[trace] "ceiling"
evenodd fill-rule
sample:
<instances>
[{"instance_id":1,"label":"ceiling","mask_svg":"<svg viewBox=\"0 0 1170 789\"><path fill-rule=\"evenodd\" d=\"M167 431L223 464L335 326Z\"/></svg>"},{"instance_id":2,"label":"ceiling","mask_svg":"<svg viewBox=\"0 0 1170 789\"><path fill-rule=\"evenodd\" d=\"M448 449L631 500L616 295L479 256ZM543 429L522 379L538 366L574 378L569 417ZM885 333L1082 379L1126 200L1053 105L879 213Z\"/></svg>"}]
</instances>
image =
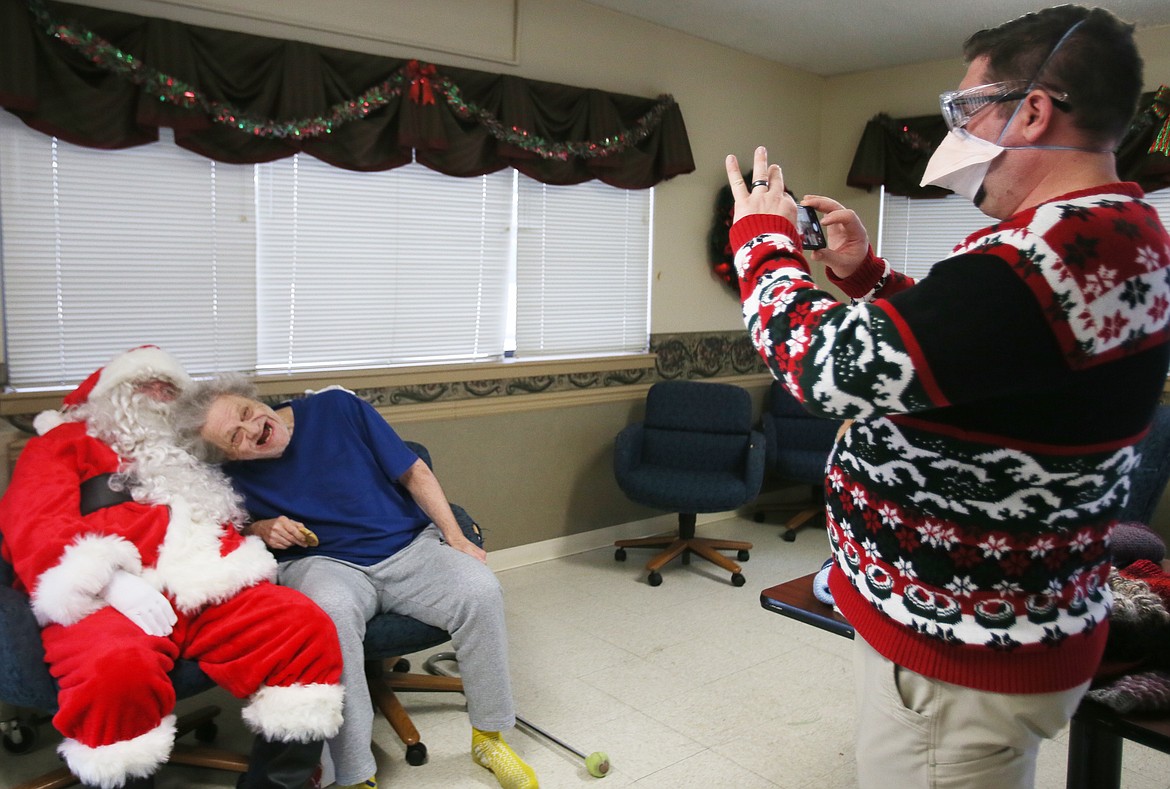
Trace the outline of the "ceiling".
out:
<instances>
[{"instance_id":1,"label":"ceiling","mask_svg":"<svg viewBox=\"0 0 1170 789\"><path fill-rule=\"evenodd\" d=\"M962 43L969 34L1045 6L1035 0L587 0L592 3L798 69L827 76L961 56ZM1170 25L1170 0L1102 0L1097 4L1142 27Z\"/></svg>"}]
</instances>

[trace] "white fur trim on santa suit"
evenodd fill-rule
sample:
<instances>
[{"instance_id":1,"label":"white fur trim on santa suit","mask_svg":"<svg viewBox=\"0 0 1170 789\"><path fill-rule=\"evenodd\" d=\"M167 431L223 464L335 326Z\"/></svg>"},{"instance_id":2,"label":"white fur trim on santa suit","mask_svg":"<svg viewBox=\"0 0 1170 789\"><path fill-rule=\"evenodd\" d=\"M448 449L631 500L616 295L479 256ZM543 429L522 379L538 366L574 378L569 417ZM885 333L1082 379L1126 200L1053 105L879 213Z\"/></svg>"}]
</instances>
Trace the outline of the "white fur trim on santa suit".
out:
<instances>
[{"instance_id":1,"label":"white fur trim on santa suit","mask_svg":"<svg viewBox=\"0 0 1170 789\"><path fill-rule=\"evenodd\" d=\"M207 605L225 602L241 590L262 582L275 580L278 564L259 537L249 537L237 548L226 555L221 555L221 539L224 526L205 518L195 518L186 501L175 497L170 503L170 522L154 568L143 570L142 577L154 587L171 595L177 609L185 613L193 613Z\"/></svg>"},{"instance_id":2,"label":"white fur trim on santa suit","mask_svg":"<svg viewBox=\"0 0 1170 789\"><path fill-rule=\"evenodd\" d=\"M75 776L85 784L103 789L115 789L122 786L128 778L144 778L154 774L167 760L172 750L176 734L176 719L173 714L164 718L158 727L132 739L96 747L86 746L73 739L65 739L58 747L58 752Z\"/></svg>"},{"instance_id":3,"label":"white fur trim on santa suit","mask_svg":"<svg viewBox=\"0 0 1170 789\"><path fill-rule=\"evenodd\" d=\"M305 685L300 683L289 686L265 686L252 695L249 704L242 709L242 717L251 730L271 741L288 742L292 741L303 742L332 738L339 731L342 720L343 685L316 683Z\"/></svg>"},{"instance_id":4,"label":"white fur trim on santa suit","mask_svg":"<svg viewBox=\"0 0 1170 789\"><path fill-rule=\"evenodd\" d=\"M70 626L107 605L101 594L117 570L121 569L138 575L141 569L141 560L136 546L119 536L91 534L80 535L63 551L58 564L42 573L39 577L30 597L31 606L38 623L43 627L51 623Z\"/></svg>"},{"instance_id":5,"label":"white fur trim on santa suit","mask_svg":"<svg viewBox=\"0 0 1170 789\"><path fill-rule=\"evenodd\" d=\"M123 353L108 363L99 371L98 378L89 393L90 397L103 394L121 383L129 381L143 380L148 376L161 376L170 380L177 386L182 388L191 383L191 378L181 365L169 354L156 346L142 346Z\"/></svg>"},{"instance_id":6,"label":"white fur trim on santa suit","mask_svg":"<svg viewBox=\"0 0 1170 789\"><path fill-rule=\"evenodd\" d=\"M169 380L182 390L193 381L183 367L167 352L153 345L145 345L127 351L93 373L65 398L63 409L56 411L43 411L34 418L33 425L37 435L44 435L59 425L76 420L76 410L92 396L104 394L123 382L147 380L155 376Z\"/></svg>"},{"instance_id":7,"label":"white fur trim on santa suit","mask_svg":"<svg viewBox=\"0 0 1170 789\"><path fill-rule=\"evenodd\" d=\"M32 422L37 435L44 435L54 428L71 420L66 417L61 411L53 411L48 410L38 413Z\"/></svg>"}]
</instances>

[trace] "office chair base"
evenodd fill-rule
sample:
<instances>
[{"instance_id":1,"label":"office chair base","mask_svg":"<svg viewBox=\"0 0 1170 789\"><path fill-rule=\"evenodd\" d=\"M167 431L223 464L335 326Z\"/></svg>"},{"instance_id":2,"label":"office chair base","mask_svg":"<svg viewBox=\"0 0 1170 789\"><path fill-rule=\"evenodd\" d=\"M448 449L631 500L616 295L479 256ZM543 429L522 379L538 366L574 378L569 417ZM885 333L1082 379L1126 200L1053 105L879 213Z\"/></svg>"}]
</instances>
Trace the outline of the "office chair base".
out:
<instances>
[{"instance_id":1,"label":"office chair base","mask_svg":"<svg viewBox=\"0 0 1170 789\"><path fill-rule=\"evenodd\" d=\"M176 742L166 765L183 765L223 770L238 773L246 772L248 765L247 755L223 749L208 747L204 745L192 746ZM191 732L199 743L205 743L214 739L218 729L214 719L221 711L219 707L213 705L203 707L179 717L176 723L176 738ZM66 766L17 785L12 789L60 789L80 785L80 780L74 776Z\"/></svg>"},{"instance_id":2,"label":"office chair base","mask_svg":"<svg viewBox=\"0 0 1170 789\"><path fill-rule=\"evenodd\" d=\"M746 583L739 564L717 551L722 550L736 550L738 559L745 562L750 558L751 542L694 537L694 516L680 515L680 526L678 534L615 541L615 561L625 561L627 548L666 548L653 557L644 567L648 572L647 582L652 586L659 586L662 582L660 569L675 558L681 556L683 563L689 563L690 555L694 554L730 572L732 585L739 587Z\"/></svg>"},{"instance_id":3,"label":"office chair base","mask_svg":"<svg viewBox=\"0 0 1170 789\"><path fill-rule=\"evenodd\" d=\"M39 777L17 785L14 789L64 789L64 787L77 786L81 783L67 768L63 767Z\"/></svg>"},{"instance_id":4,"label":"office chair base","mask_svg":"<svg viewBox=\"0 0 1170 789\"><path fill-rule=\"evenodd\" d=\"M823 501L818 501L811 505L799 510L796 514L787 519L784 524L785 530L780 533L780 537L787 542L794 542L798 531L805 527L812 526L818 523L823 523L824 505ZM753 520L757 523L764 523L766 514L770 512L778 511L791 512L794 506L773 505L775 506L760 506L753 514Z\"/></svg>"},{"instance_id":5,"label":"office chair base","mask_svg":"<svg viewBox=\"0 0 1170 789\"><path fill-rule=\"evenodd\" d=\"M0 723L0 733L2 733L2 744L5 751L15 754L23 754L32 749L37 739L37 731L35 727L26 723L19 719L15 719Z\"/></svg>"},{"instance_id":6,"label":"office chair base","mask_svg":"<svg viewBox=\"0 0 1170 789\"><path fill-rule=\"evenodd\" d=\"M423 765L427 759L427 750L418 731L397 696L396 691L463 692L462 680L458 677L438 676L410 673L408 661L390 658L393 664L392 671L385 671L385 660L367 660L365 665L370 694L374 703L386 718L406 748L406 762L412 766Z\"/></svg>"}]
</instances>

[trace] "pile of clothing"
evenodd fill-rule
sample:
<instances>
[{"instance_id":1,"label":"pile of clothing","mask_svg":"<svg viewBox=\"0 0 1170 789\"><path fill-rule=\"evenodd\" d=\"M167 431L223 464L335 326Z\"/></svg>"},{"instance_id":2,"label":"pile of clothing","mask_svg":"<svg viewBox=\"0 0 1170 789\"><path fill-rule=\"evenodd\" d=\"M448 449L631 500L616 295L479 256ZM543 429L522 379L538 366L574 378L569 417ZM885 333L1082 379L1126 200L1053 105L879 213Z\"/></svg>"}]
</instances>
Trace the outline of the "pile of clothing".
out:
<instances>
[{"instance_id":1,"label":"pile of clothing","mask_svg":"<svg viewBox=\"0 0 1170 789\"><path fill-rule=\"evenodd\" d=\"M1161 565L1167 551L1163 540L1144 524L1124 523L1116 527L1110 544L1114 567L1109 582L1115 600L1104 658L1088 697L1121 713L1170 711L1170 576Z\"/></svg>"},{"instance_id":2,"label":"pile of clothing","mask_svg":"<svg viewBox=\"0 0 1170 789\"><path fill-rule=\"evenodd\" d=\"M1115 600L1106 650L1088 697L1121 713L1170 711L1170 574L1161 566L1166 554L1165 542L1152 530L1142 523L1121 523L1115 528L1110 544L1113 566L1109 581ZM834 605L828 586L828 573L833 562L831 558L825 561L813 581L813 596L827 605Z\"/></svg>"}]
</instances>

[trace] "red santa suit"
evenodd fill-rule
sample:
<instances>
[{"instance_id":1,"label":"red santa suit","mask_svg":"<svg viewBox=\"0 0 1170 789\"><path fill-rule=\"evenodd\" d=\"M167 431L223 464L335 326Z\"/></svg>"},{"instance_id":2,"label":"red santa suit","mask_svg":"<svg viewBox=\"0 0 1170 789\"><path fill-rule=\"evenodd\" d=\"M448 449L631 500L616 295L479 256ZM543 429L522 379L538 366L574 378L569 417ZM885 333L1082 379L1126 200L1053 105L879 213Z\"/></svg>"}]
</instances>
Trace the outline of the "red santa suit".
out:
<instances>
[{"instance_id":1,"label":"red santa suit","mask_svg":"<svg viewBox=\"0 0 1170 789\"><path fill-rule=\"evenodd\" d=\"M167 450L185 469L168 488L166 473L146 490L131 480L126 491L111 490L107 479L129 465L108 443L93 436L90 422L72 420L74 408L124 382L162 376L180 385L189 379L179 365L162 350L148 346L128 352L94 374L67 399L63 419L37 420L43 435L28 440L0 506L3 555L14 566L18 585L28 592L41 629L48 665L59 686L59 710L53 724L66 738L59 749L72 771L87 784L116 788L128 778L150 775L166 760L173 744L175 695L167 674L178 657L194 659L212 679L238 697L250 699L243 716L252 729L272 741L314 741L334 736L341 721L340 655L334 626L326 614L298 592L273 584L276 563L259 538L242 536L224 514L224 502L235 502L225 480L170 446ZM170 601L178 618L170 635L154 637L106 602L102 594L119 569L141 577ZM192 489L191 479L205 480L210 495Z\"/></svg>"}]
</instances>

